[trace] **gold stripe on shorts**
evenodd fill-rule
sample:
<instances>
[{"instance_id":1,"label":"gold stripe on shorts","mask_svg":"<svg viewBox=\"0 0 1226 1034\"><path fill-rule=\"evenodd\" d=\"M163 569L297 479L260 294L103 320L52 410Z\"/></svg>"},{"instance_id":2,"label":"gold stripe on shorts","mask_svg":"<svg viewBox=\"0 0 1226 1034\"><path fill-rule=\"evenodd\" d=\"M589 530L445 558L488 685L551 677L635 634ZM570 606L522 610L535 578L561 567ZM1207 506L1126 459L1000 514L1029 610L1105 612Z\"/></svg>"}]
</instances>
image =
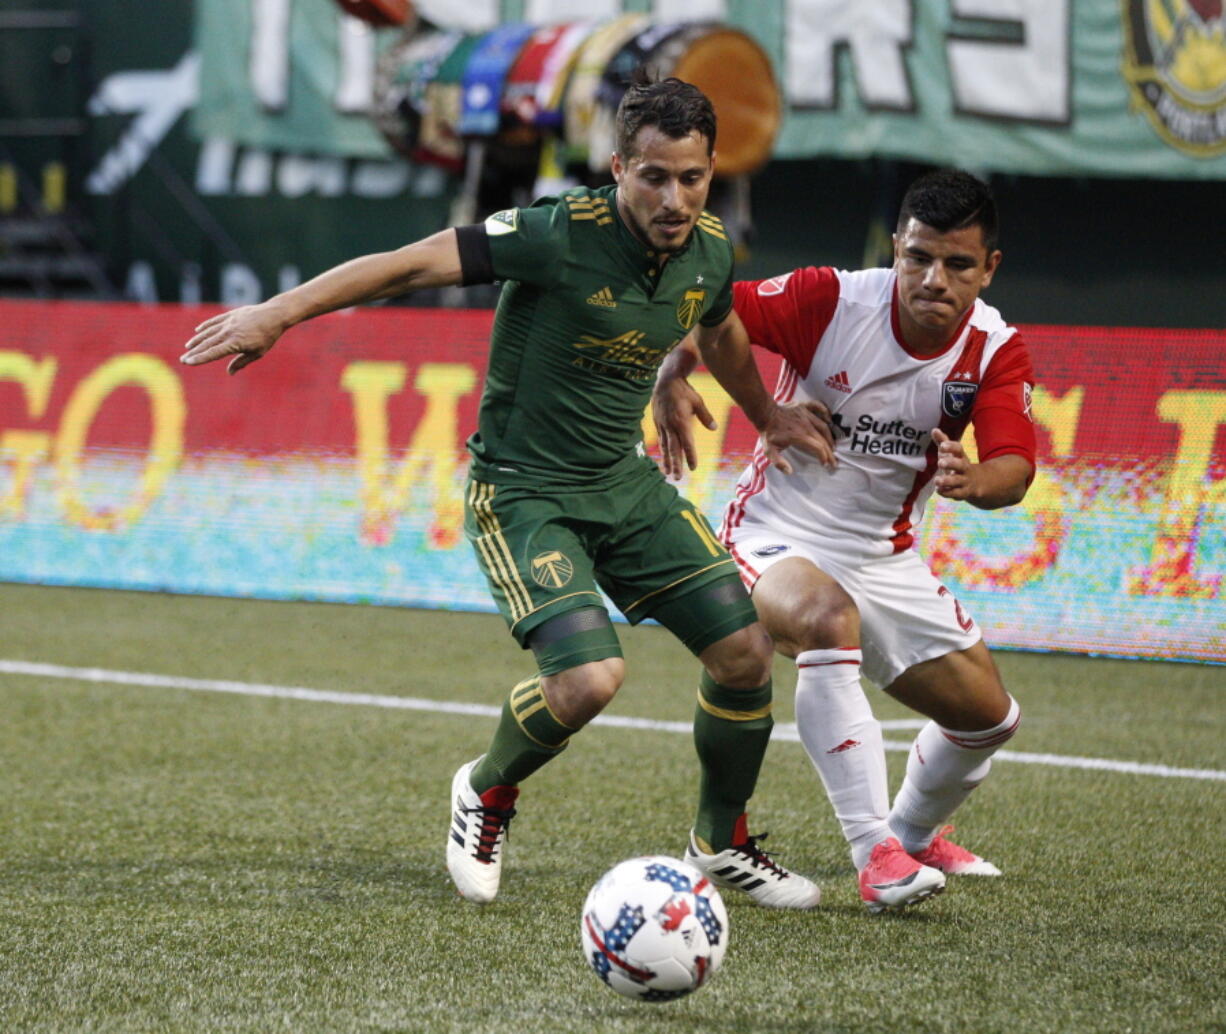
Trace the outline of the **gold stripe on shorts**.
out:
<instances>
[{"instance_id":1,"label":"gold stripe on shorts","mask_svg":"<svg viewBox=\"0 0 1226 1034\"><path fill-rule=\"evenodd\" d=\"M492 506L496 486L474 480L471 485L468 500L482 533L476 540L476 544L490 571L492 579L506 596L513 621L521 620L532 608L531 598L512 559L511 554Z\"/></svg>"}]
</instances>

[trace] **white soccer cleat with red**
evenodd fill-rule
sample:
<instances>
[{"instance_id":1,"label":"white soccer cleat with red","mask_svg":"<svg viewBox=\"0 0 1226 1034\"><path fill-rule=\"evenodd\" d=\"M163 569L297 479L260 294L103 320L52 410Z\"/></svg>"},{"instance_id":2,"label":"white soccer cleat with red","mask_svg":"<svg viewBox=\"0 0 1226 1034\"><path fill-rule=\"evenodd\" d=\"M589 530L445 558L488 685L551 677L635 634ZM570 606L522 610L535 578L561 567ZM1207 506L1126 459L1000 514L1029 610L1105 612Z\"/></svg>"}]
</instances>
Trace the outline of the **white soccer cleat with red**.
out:
<instances>
[{"instance_id":1,"label":"white soccer cleat with red","mask_svg":"<svg viewBox=\"0 0 1226 1034\"><path fill-rule=\"evenodd\" d=\"M460 896L481 905L493 900L499 889L503 849L509 823L515 814L514 804L518 794L518 787L494 786L479 796L472 787L469 777L479 758L461 767L454 776L451 788L452 813L446 855L448 870Z\"/></svg>"},{"instance_id":2,"label":"white soccer cleat with red","mask_svg":"<svg viewBox=\"0 0 1226 1034\"><path fill-rule=\"evenodd\" d=\"M945 877L940 871L919 862L907 853L896 838L891 837L874 846L868 862L859 872L859 886L860 894L870 913L876 914L888 910L899 910L918 903L941 893L945 888Z\"/></svg>"},{"instance_id":3,"label":"white soccer cleat with red","mask_svg":"<svg viewBox=\"0 0 1226 1034\"><path fill-rule=\"evenodd\" d=\"M741 890L759 905L772 908L807 909L815 907L820 902L820 889L812 881L781 866L757 845L768 835L748 836L743 818L737 822L736 838L739 842L720 852L708 854L698 845L691 832L684 859L705 874L717 887Z\"/></svg>"},{"instance_id":4,"label":"white soccer cleat with red","mask_svg":"<svg viewBox=\"0 0 1226 1034\"><path fill-rule=\"evenodd\" d=\"M916 861L951 875L973 875L994 877L1002 875L1001 870L990 862L947 839L945 834L953 832L953 826L945 826L927 848L911 855Z\"/></svg>"}]
</instances>

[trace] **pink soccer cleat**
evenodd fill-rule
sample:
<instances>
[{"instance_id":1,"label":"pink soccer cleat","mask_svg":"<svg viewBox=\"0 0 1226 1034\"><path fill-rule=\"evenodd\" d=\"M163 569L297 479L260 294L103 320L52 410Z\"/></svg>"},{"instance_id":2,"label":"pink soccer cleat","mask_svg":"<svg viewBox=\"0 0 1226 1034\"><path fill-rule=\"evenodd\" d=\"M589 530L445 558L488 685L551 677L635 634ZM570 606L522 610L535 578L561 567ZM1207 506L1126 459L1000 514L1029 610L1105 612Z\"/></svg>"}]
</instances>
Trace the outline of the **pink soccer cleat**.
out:
<instances>
[{"instance_id":1,"label":"pink soccer cleat","mask_svg":"<svg viewBox=\"0 0 1226 1034\"><path fill-rule=\"evenodd\" d=\"M859 872L860 893L870 913L876 914L886 910L900 910L941 893L945 887L945 878L942 872L921 863L907 853L896 838L891 837L875 846L866 865Z\"/></svg>"},{"instance_id":2,"label":"pink soccer cleat","mask_svg":"<svg viewBox=\"0 0 1226 1034\"><path fill-rule=\"evenodd\" d=\"M954 826L945 826L927 848L910 856L918 862L946 874L957 875L1001 876L1001 870L981 857L947 839L945 834L953 832Z\"/></svg>"}]
</instances>

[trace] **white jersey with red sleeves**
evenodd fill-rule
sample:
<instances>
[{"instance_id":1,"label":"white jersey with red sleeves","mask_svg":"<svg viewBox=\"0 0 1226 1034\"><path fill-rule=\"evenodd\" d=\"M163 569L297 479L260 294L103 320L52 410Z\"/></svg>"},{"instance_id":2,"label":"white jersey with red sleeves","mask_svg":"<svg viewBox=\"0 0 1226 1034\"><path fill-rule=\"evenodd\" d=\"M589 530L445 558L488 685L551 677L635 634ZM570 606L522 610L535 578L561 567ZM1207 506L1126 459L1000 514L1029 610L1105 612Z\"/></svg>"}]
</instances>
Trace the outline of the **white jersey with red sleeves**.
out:
<instances>
[{"instance_id":1,"label":"white jersey with red sleeves","mask_svg":"<svg viewBox=\"0 0 1226 1034\"><path fill-rule=\"evenodd\" d=\"M933 488L937 451L930 432L938 427L957 440L973 422L980 461L1010 452L1034 461L1034 430L1030 419L1031 365L1024 342L995 309L977 299L946 349L935 355L917 355L904 344L898 320L896 275L886 267L852 272L810 267L768 280L736 283L734 305L753 343L780 354L784 359L775 396L780 401L818 400L827 406L833 416L837 470L828 472L817 460L792 448L786 455L795 472L788 476L768 464L760 443L725 513L721 535L726 543L734 543L738 530L764 526L818 537L843 553L865 557L893 555L914 546L914 531Z\"/></svg>"}]
</instances>

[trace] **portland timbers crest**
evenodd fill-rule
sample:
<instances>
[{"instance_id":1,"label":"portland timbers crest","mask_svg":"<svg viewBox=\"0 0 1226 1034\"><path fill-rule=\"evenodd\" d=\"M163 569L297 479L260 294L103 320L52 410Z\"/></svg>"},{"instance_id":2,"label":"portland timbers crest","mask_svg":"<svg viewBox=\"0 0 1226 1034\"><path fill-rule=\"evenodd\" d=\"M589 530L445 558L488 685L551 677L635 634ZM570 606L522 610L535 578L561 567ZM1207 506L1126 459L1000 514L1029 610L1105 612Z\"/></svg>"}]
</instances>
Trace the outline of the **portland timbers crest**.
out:
<instances>
[{"instance_id":1,"label":"portland timbers crest","mask_svg":"<svg viewBox=\"0 0 1226 1034\"><path fill-rule=\"evenodd\" d=\"M1134 103L1144 112L1160 136L1179 151L1203 157L1226 153L1226 17L1223 0L1123 0L1125 37L1123 73L1130 86Z\"/></svg>"},{"instance_id":2,"label":"portland timbers crest","mask_svg":"<svg viewBox=\"0 0 1226 1034\"><path fill-rule=\"evenodd\" d=\"M702 313L705 306L706 291L702 289L688 289L677 308L677 317L682 328L688 331L695 325Z\"/></svg>"}]
</instances>

